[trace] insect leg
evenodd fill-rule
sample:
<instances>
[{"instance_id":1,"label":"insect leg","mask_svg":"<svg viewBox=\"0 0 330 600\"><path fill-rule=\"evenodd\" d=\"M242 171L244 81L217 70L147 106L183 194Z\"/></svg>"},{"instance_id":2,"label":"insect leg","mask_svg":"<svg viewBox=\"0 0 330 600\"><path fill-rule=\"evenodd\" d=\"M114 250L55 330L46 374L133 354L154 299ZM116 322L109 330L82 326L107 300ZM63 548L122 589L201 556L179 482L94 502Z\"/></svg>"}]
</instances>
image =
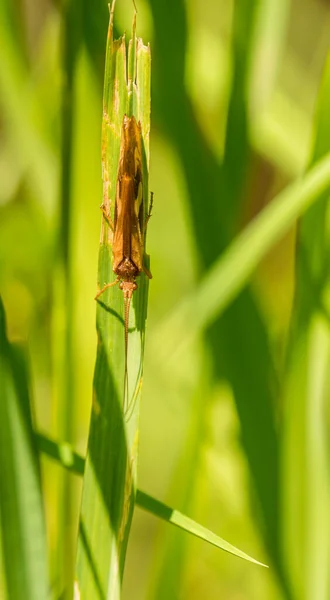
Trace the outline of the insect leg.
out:
<instances>
[{"instance_id":1,"label":"insect leg","mask_svg":"<svg viewBox=\"0 0 330 600\"><path fill-rule=\"evenodd\" d=\"M113 221L112 221L110 209L111 205L111 200L109 196L109 185L110 185L108 168L109 169L107 150L109 142L109 131L111 128L111 123L108 115L105 109L103 110L102 129L102 168L103 190L103 202L101 208L103 215L105 219L112 231L114 230Z\"/></svg>"},{"instance_id":2,"label":"insect leg","mask_svg":"<svg viewBox=\"0 0 330 600\"><path fill-rule=\"evenodd\" d=\"M141 247L144 248L145 240L145 235L147 227L149 220L152 215L153 201L153 192L151 192L150 195L150 203L148 213L146 216L144 223L143 230L143 236L141 232L139 222L138 225L138 234ZM148 274L146 271L146 273L150 279L151 275L147 268Z\"/></svg>"},{"instance_id":3,"label":"insect leg","mask_svg":"<svg viewBox=\"0 0 330 600\"><path fill-rule=\"evenodd\" d=\"M152 279L152 275L149 269L144 265L143 266L143 271L149 279Z\"/></svg>"},{"instance_id":4,"label":"insect leg","mask_svg":"<svg viewBox=\"0 0 330 600\"><path fill-rule=\"evenodd\" d=\"M150 203L148 213L145 220L144 227L144 238L145 236L145 235L148 223L151 216L152 216L153 200L154 195L152 191L150 194ZM142 267L144 272L149 279L152 279L152 275L150 271L146 265L143 265Z\"/></svg>"},{"instance_id":5,"label":"insect leg","mask_svg":"<svg viewBox=\"0 0 330 600\"><path fill-rule=\"evenodd\" d=\"M150 192L150 201L148 213L145 220L144 229L144 233L146 232L147 226L151 216L152 216L152 212L153 204L154 193L152 192Z\"/></svg>"},{"instance_id":6,"label":"insect leg","mask_svg":"<svg viewBox=\"0 0 330 600\"><path fill-rule=\"evenodd\" d=\"M107 289L114 286L115 285L120 281L120 278L118 276L115 281L112 282L105 285L102 289L98 291L94 299L97 300L102 293Z\"/></svg>"},{"instance_id":7,"label":"insect leg","mask_svg":"<svg viewBox=\"0 0 330 600\"><path fill-rule=\"evenodd\" d=\"M114 224L112 218L111 219L110 209L107 210L107 209L104 203L100 206L100 210L101 209L105 219L112 231L114 231Z\"/></svg>"}]
</instances>

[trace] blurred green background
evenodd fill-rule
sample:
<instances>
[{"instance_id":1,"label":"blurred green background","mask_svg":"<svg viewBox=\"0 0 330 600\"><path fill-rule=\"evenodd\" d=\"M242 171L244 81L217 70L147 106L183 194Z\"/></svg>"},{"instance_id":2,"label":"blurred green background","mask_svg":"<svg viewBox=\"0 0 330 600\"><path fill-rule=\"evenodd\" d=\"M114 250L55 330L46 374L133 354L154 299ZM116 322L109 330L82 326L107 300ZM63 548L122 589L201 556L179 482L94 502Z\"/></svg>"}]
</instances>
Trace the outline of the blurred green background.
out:
<instances>
[{"instance_id":1,"label":"blurred green background","mask_svg":"<svg viewBox=\"0 0 330 600\"><path fill-rule=\"evenodd\" d=\"M231 556L168 526L136 508L129 545L123 597L138 600L222 598L229 600L293 599L327 600L330 596L328 546L321 533L329 530L329 514L316 509L308 493L295 495L293 474L319 469L301 431L288 442L287 429L301 417L303 406L292 405L284 373L294 286L295 231L291 231L260 265L250 284L205 335L167 356L161 351L167 319L181 298L190 292L232 239L275 194L303 172L311 158L315 105L329 44L330 4L324 0L167 0L137 0L137 34L152 45L152 114L150 188L154 193L154 211L147 235L153 278L150 286L140 439L139 487L187 514L270 567L267 571ZM102 201L101 148L102 89L108 13L107 2L37 0L33 2L2 0L0 8L0 181L0 288L7 314L9 338L28 345L37 428L42 432L72 443L79 452L86 453L96 345L94 301ZM43 477L52 584L57 589L64 561L61 550L62 535L71 539L74 554L81 486L77 477L64 475L60 467L43 458ZM117 0L115 24L118 34L131 30L132 0ZM322 474L313 489L317 497L330 484ZM314 527L312 513L322 524ZM187 331L175 332L184 341Z\"/></svg>"}]
</instances>

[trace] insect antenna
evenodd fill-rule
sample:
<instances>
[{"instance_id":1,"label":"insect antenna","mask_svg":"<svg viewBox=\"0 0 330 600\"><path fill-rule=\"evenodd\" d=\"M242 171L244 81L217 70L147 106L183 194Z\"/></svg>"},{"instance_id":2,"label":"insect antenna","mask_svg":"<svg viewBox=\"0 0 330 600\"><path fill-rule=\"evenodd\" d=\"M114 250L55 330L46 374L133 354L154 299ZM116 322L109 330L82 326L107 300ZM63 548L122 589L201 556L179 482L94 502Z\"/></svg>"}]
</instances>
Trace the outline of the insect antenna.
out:
<instances>
[{"instance_id":1,"label":"insect antenna","mask_svg":"<svg viewBox=\"0 0 330 600\"><path fill-rule=\"evenodd\" d=\"M123 406L123 413L128 421L127 414L131 407L128 396L129 391L128 388L128 338L129 320L129 316L131 301L134 292L137 288L136 282L131 280L129 281L122 281L119 288L123 290L124 307L124 340L125 348L124 371L124 383Z\"/></svg>"},{"instance_id":2,"label":"insect antenna","mask_svg":"<svg viewBox=\"0 0 330 600\"><path fill-rule=\"evenodd\" d=\"M123 412L125 416L128 409L129 402L128 395L128 336L129 314L132 296L132 292L128 291L124 291L124 326L125 330L124 335L125 350L124 377L124 389L123 408Z\"/></svg>"}]
</instances>

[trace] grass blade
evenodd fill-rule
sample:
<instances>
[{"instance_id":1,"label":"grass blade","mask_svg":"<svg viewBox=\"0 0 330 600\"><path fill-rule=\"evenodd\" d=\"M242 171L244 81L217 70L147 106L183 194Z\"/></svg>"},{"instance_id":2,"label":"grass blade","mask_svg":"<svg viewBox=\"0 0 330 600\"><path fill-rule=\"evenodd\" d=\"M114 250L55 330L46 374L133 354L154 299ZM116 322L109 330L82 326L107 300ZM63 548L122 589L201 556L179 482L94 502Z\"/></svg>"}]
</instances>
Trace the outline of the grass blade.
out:
<instances>
[{"instance_id":1,"label":"grass blade","mask_svg":"<svg viewBox=\"0 0 330 600\"><path fill-rule=\"evenodd\" d=\"M155 499L138 489L136 502L140 507L154 515L211 544L223 550L236 556L264 567L268 566L252 558L245 553L230 544L212 532L183 514L178 511Z\"/></svg>"},{"instance_id":2,"label":"grass blade","mask_svg":"<svg viewBox=\"0 0 330 600\"><path fill-rule=\"evenodd\" d=\"M195 521L137 488L136 497L136 504L143 509L156 517L160 518L205 541L223 550L248 561L265 567L268 566L250 557ZM85 464L83 457L73 451L71 447L67 444L59 444L40 434L36 434L39 450L54 460L58 462L65 468L73 472L78 475L83 475Z\"/></svg>"},{"instance_id":3,"label":"grass blade","mask_svg":"<svg viewBox=\"0 0 330 600\"><path fill-rule=\"evenodd\" d=\"M192 238L195 242L195 249L200 269L197 275L199 280L215 262L232 240L233 226L237 224L242 181L241 173L246 173L246 160L249 153L248 129L246 103L249 84L244 68L251 60L249 54L253 46L251 38L254 28L255 2L248 6L246 2L235 4L235 33L233 61L235 83L230 100L230 118L227 123L226 164L223 168L214 150L209 144L196 116L185 86L185 65L188 34L185 4L182 0L170 0L166 4L151 0L155 30L155 74L161 74L157 83L159 92L154 101L154 112L159 111L159 117L180 158L188 190L189 206L193 228ZM271 524L267 545L274 556L277 551L278 518L277 514L278 462L277 437L273 412L275 401L275 372L268 336L261 312L250 291L246 290L218 321L212 321L212 329L208 332L207 339L213 359L215 379L225 378L233 390L237 411L239 416L243 442L263 515L263 521ZM174 319L167 323L175 329L162 330L161 336L156 332L154 339L158 365L166 364L178 341L185 340L188 332L193 327L197 314L192 311L181 330L182 323ZM233 165L234 155L229 137L234 136L237 144L238 165ZM226 193L227 179L235 198ZM240 185L236 185L235 168ZM206 314L204 305L199 316ZM240 31L246 32L246 36L239 36ZM168 31L172 31L169 44ZM253 339L253 353L251 349L251 339ZM220 293L217 287L215 298Z\"/></svg>"},{"instance_id":4,"label":"grass blade","mask_svg":"<svg viewBox=\"0 0 330 600\"><path fill-rule=\"evenodd\" d=\"M120 598L126 551L135 498L139 405L141 390L148 283L142 274L130 309L128 367L128 405L132 407L128 416L124 420L122 410L123 402L125 361L123 321L123 304L122 291L116 286L107 290L99 299L97 305L97 322L98 346L94 380L94 395L80 519L77 564L77 588L81 598ZM149 133L150 125L150 50L135 36L135 17L133 25L133 35L128 46L128 60L125 36L113 41L114 2L111 8L107 47L104 87L102 132L102 155L104 194L103 203L113 216L122 124L124 115L133 115L141 122L144 151L143 178L143 197L148 198ZM103 219L102 224L98 276L100 288L115 279L112 266L111 231Z\"/></svg>"},{"instance_id":5,"label":"grass blade","mask_svg":"<svg viewBox=\"0 0 330 600\"><path fill-rule=\"evenodd\" d=\"M60 437L65 440L73 442L75 433L75 411L76 391L74 377L74 330L72 324L74 322L75 294L73 279L73 258L74 182L74 143L76 123L75 117L77 110L76 94L78 57L82 42L81 29L81 8L80 3L70 0L62 5L62 65L64 76L61 91L61 136L60 159L61 163L60 182L60 200L56 263L52 280L54 305L53 310L53 329L54 395L53 409ZM74 518L74 489L72 481L67 473L63 473L58 485L58 502L59 520L56 559L60 585L70 591L73 586L75 567L75 558L76 530L72 525Z\"/></svg>"},{"instance_id":6,"label":"grass blade","mask_svg":"<svg viewBox=\"0 0 330 600\"><path fill-rule=\"evenodd\" d=\"M330 312L329 295L330 284L329 273L329 190L325 190L318 203L309 209L300 222L297 244L296 293L284 385L284 408L285 412L283 436L283 505L284 509L283 532L283 550L288 569L291 584L296 598L316 597L320 600L326 600L330 593L329 565L330 546L328 533L330 524L329 432L325 424L329 398L330 338L329 316ZM312 165L330 151L330 121L328 108L330 89L330 59L329 55L319 95L318 108L315 118L315 141L311 159Z\"/></svg>"},{"instance_id":7,"label":"grass blade","mask_svg":"<svg viewBox=\"0 0 330 600\"><path fill-rule=\"evenodd\" d=\"M233 76L227 119L227 127L223 161L222 168L225 194L230 205L230 218L229 227L230 231L237 222L243 194L250 151L248 135L248 108L249 74L253 43L253 34L255 26L256 10L259 3L254 0L244 0L234 5L232 44L232 59L234 63Z\"/></svg>"},{"instance_id":8,"label":"grass blade","mask_svg":"<svg viewBox=\"0 0 330 600\"><path fill-rule=\"evenodd\" d=\"M38 433L35 436L39 451L56 461L64 468L79 476L83 476L85 467L85 459L73 450L70 444L66 443L58 443L50 439L48 436Z\"/></svg>"},{"instance_id":9,"label":"grass blade","mask_svg":"<svg viewBox=\"0 0 330 600\"><path fill-rule=\"evenodd\" d=\"M196 291L184 300L181 304L160 326L157 332L157 344L162 350L160 360L164 360L168 356L176 355L189 340L194 335L199 333L216 319L243 288L261 260L273 246L288 230L305 210L330 191L330 153L321 159L302 179L289 186L274 199L245 229L229 247L209 271ZM171 339L167 338L166 331L171 331Z\"/></svg>"},{"instance_id":10,"label":"grass blade","mask_svg":"<svg viewBox=\"0 0 330 600\"><path fill-rule=\"evenodd\" d=\"M0 410L0 469L1 489L0 500L1 532L8 598L12 600L46 600L48 596L48 577L46 540L38 458L32 428L26 370L22 354L8 342L6 336L4 308L0 300L0 391L1 395Z\"/></svg>"}]
</instances>

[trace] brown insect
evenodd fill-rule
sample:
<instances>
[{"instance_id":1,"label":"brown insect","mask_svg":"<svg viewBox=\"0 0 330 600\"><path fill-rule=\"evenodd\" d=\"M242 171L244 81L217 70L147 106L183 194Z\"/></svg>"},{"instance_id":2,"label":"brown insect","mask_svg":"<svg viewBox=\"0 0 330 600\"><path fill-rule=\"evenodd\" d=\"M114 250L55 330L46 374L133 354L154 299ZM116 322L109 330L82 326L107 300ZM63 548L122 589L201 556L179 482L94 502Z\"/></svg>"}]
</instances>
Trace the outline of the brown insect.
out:
<instances>
[{"instance_id":1,"label":"brown insect","mask_svg":"<svg viewBox=\"0 0 330 600\"><path fill-rule=\"evenodd\" d=\"M126 404L128 374L127 369L129 311L133 293L137 288L136 278L143 272L151 279L152 275L144 263L145 247L145 236L147 225L151 215L153 197L151 193L150 207L146 217L144 207L145 200L143 186L142 141L141 123L136 121L134 116L129 117L125 115L123 120L121 138L120 154L117 179L116 195L113 221L110 212L103 204L101 208L105 219L113 232L112 252L113 256L113 270L117 277L113 282L107 284L96 294L95 299L99 298L104 291L118 283L120 288L123 292L124 304L125 352L124 413L128 408Z\"/></svg>"}]
</instances>

